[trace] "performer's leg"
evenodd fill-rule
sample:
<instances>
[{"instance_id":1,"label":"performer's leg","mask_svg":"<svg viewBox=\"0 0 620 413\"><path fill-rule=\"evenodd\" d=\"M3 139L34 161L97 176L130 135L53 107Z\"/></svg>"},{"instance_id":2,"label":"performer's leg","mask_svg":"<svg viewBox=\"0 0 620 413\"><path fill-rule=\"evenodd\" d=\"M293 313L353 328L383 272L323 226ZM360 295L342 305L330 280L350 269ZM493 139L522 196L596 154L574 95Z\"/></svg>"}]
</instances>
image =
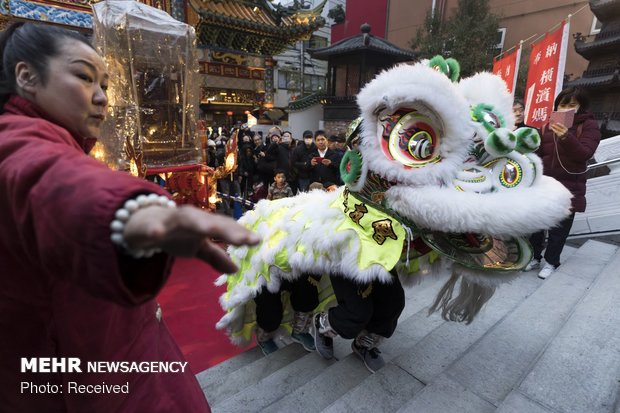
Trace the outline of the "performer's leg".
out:
<instances>
[{"instance_id":1,"label":"performer's leg","mask_svg":"<svg viewBox=\"0 0 620 413\"><path fill-rule=\"evenodd\" d=\"M349 339L355 338L359 332L365 329L374 312L373 301L371 297L373 284L359 284L351 280L338 276L332 276L331 282L338 305L329 309L328 316L330 324L337 333L344 338Z\"/></svg>"},{"instance_id":2,"label":"performer's leg","mask_svg":"<svg viewBox=\"0 0 620 413\"><path fill-rule=\"evenodd\" d=\"M318 291L316 286L317 282L316 277L309 275L304 275L300 278L290 283L290 299L294 312L291 338L296 342L300 344L308 351L315 351L314 338L309 334L309 330L312 312L318 305Z\"/></svg>"},{"instance_id":3,"label":"performer's leg","mask_svg":"<svg viewBox=\"0 0 620 413\"><path fill-rule=\"evenodd\" d=\"M254 299L256 306L256 313L257 329L256 334L257 338L257 342L264 354L267 355L279 349L273 340L276 331L281 323L283 313L280 292L274 293L269 291L264 287Z\"/></svg>"},{"instance_id":4,"label":"performer's leg","mask_svg":"<svg viewBox=\"0 0 620 413\"><path fill-rule=\"evenodd\" d=\"M387 284L378 282L373 283L372 299L374 311L371 319L367 325L366 330L371 333L375 333L383 337L388 338L392 335L396 328L398 320L405 306L405 296L404 291L398 278L395 274L392 278L392 283Z\"/></svg>"},{"instance_id":5,"label":"performer's leg","mask_svg":"<svg viewBox=\"0 0 620 413\"><path fill-rule=\"evenodd\" d=\"M337 275L331 277L331 281L335 296L338 302L337 306L329 309L328 312L319 313L314 316L315 345L317 352L323 357L330 360L333 356L333 338L340 334L345 338L355 338L359 332L362 331L370 319L373 311L372 304L372 300L367 297L371 287L370 285L361 285Z\"/></svg>"},{"instance_id":6,"label":"performer's leg","mask_svg":"<svg viewBox=\"0 0 620 413\"><path fill-rule=\"evenodd\" d=\"M290 283L290 289L291 294L290 298L293 309L300 312L312 312L317 307L318 303L317 277L308 274L304 274L298 279Z\"/></svg>"},{"instance_id":7,"label":"performer's leg","mask_svg":"<svg viewBox=\"0 0 620 413\"><path fill-rule=\"evenodd\" d=\"M352 351L361 358L368 370L374 373L386 364L382 357L378 348L381 342L392 335L397 325L398 319L404 308L405 304L405 298L403 289L396 274L393 274L393 278L392 283L388 284L381 283L377 281L373 282L373 290L371 294L374 310L371 319L367 325L365 330L358 334L352 345Z\"/></svg>"}]
</instances>

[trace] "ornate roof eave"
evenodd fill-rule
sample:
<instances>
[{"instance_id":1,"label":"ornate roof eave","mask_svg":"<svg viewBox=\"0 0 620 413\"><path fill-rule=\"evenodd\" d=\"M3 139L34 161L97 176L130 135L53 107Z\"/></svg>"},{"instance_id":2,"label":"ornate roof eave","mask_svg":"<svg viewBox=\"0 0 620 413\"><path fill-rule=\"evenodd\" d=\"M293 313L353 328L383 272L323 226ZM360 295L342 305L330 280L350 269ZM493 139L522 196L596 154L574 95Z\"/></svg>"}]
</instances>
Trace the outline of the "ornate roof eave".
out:
<instances>
[{"instance_id":1,"label":"ornate roof eave","mask_svg":"<svg viewBox=\"0 0 620 413\"><path fill-rule=\"evenodd\" d=\"M587 42L583 40L576 40L574 44L575 51L585 58L589 59L600 54L607 51L615 51L620 45L620 33L614 33L614 35L603 37L599 35L592 41Z\"/></svg>"},{"instance_id":2,"label":"ornate roof eave","mask_svg":"<svg viewBox=\"0 0 620 413\"><path fill-rule=\"evenodd\" d=\"M272 6L265 0L189 0L190 6L197 14L199 18L196 27L198 42L200 46L248 53L260 55L276 55L284 51L286 47L300 40L309 38L313 32L325 24L325 20L320 14L325 1L313 10L301 10L297 1L295 7Z\"/></svg>"},{"instance_id":3,"label":"ornate roof eave","mask_svg":"<svg viewBox=\"0 0 620 413\"><path fill-rule=\"evenodd\" d=\"M208 12L201 11L199 14L204 23L219 26L228 29L241 30L256 34L282 38L287 38L293 36L305 37L324 25L325 21L321 18L311 23L304 24L303 26L285 27L275 27L265 24L249 21L235 17L223 16Z\"/></svg>"},{"instance_id":4,"label":"ornate roof eave","mask_svg":"<svg viewBox=\"0 0 620 413\"><path fill-rule=\"evenodd\" d=\"M299 111L304 110L312 106L317 105L321 103L320 101L323 96L325 96L324 92L320 91L304 97L295 101L289 102L289 103L286 109L290 112Z\"/></svg>"},{"instance_id":5,"label":"ornate roof eave","mask_svg":"<svg viewBox=\"0 0 620 413\"><path fill-rule=\"evenodd\" d=\"M411 50L403 49L398 47L382 38L370 34L370 26L365 24L361 26L362 34L343 39L338 42L326 47L308 50L312 57L327 61L330 56L365 51L371 51L386 55L400 61L414 60L416 54Z\"/></svg>"},{"instance_id":6,"label":"ornate roof eave","mask_svg":"<svg viewBox=\"0 0 620 413\"><path fill-rule=\"evenodd\" d=\"M92 29L92 19L91 4L94 0L62 0L47 2L32 0L2 0L0 3L0 15L2 15L2 25L6 26L11 22L18 20L29 21L40 21L49 24L55 24L63 26L68 26L72 29L77 30L88 30Z\"/></svg>"},{"instance_id":7,"label":"ornate roof eave","mask_svg":"<svg viewBox=\"0 0 620 413\"><path fill-rule=\"evenodd\" d=\"M282 38L299 37L297 38L307 37L319 28L325 25L325 19L320 15L327 0L323 1L320 5L311 10L300 10L279 6L275 7L265 0L229 0L225 2L221 0L189 0L190 6L200 17L203 24L215 25L225 28L245 31L256 34ZM226 5L215 10L207 9L208 5L226 3ZM252 14L248 12L251 5L255 5ZM223 10L224 6L229 9Z\"/></svg>"},{"instance_id":8,"label":"ornate roof eave","mask_svg":"<svg viewBox=\"0 0 620 413\"><path fill-rule=\"evenodd\" d=\"M567 82L566 86L573 87L586 87L597 88L609 86L614 85L620 85L618 81L618 75L616 72L615 74L599 76L595 77L584 77Z\"/></svg>"},{"instance_id":9,"label":"ornate roof eave","mask_svg":"<svg viewBox=\"0 0 620 413\"><path fill-rule=\"evenodd\" d=\"M340 55L362 51L370 51L375 52L393 57L400 61L405 61L414 60L416 56L414 52L402 51L404 52L397 52L389 51L383 48L370 46L362 48L343 48L337 51L333 51L323 50L327 48L313 49L308 50L309 54L314 58L322 60L328 60L329 57L335 55Z\"/></svg>"},{"instance_id":10,"label":"ornate roof eave","mask_svg":"<svg viewBox=\"0 0 620 413\"><path fill-rule=\"evenodd\" d=\"M615 17L620 16L620 0L590 0L589 2L591 10L598 20L602 22L606 22Z\"/></svg>"}]
</instances>

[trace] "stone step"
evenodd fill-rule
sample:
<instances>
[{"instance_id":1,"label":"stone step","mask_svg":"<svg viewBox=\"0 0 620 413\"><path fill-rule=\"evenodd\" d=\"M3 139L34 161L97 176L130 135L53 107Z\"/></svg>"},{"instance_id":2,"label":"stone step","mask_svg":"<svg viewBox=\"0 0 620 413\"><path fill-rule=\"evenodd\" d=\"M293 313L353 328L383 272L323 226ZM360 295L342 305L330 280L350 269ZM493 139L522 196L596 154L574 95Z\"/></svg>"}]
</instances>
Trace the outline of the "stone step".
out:
<instances>
[{"instance_id":1,"label":"stone step","mask_svg":"<svg viewBox=\"0 0 620 413\"><path fill-rule=\"evenodd\" d=\"M584 298L579 302L561 330L545 349L541 356L517 389L513 390L499 411L507 412L520 410L524 398L528 403L546 407L551 412L577 412L604 413L613 411L614 405L618 406L618 398L620 383L620 311L618 307L620 300L620 251L617 251L610 262L593 282ZM584 274L573 267L568 267L564 273L560 272L557 276L584 278Z\"/></svg>"},{"instance_id":2,"label":"stone step","mask_svg":"<svg viewBox=\"0 0 620 413\"><path fill-rule=\"evenodd\" d=\"M248 412L255 412L262 411L271 404L300 387L305 383L311 380L336 361L328 361L323 359L315 354L306 354L287 364L285 368L279 368L271 374L257 380L247 380L238 387L236 393L222 402L216 402L212 407L213 413ZM290 345L273 354L292 348L304 350L301 346ZM250 382L254 385L249 386Z\"/></svg>"},{"instance_id":3,"label":"stone step","mask_svg":"<svg viewBox=\"0 0 620 413\"><path fill-rule=\"evenodd\" d=\"M616 251L616 247L590 241L567 259L560 269L545 281L540 281L541 285L504 318L485 333L483 337L466 350L459 358L445 368L439 378L431 381L421 393L403 407L403 411L427 411L425 406L440 406L459 405L458 409L444 411L486 411L485 405L498 406L529 372L549 342L558 334L575 307L587 293L594 279ZM578 267L582 270L580 277L567 276L570 272L575 272ZM471 408L463 407L464 400L471 402ZM590 257L589 265L584 265L584 256ZM416 371L407 371L414 376Z\"/></svg>"},{"instance_id":4,"label":"stone step","mask_svg":"<svg viewBox=\"0 0 620 413\"><path fill-rule=\"evenodd\" d=\"M278 371L283 367L291 363L308 354L300 345L289 345L267 356L263 356L259 349L252 350L241 355L249 360L255 357L256 350L258 350L260 357L227 374L225 373L210 378L209 369L202 377L202 381L201 385L211 406L216 406L222 403L227 399L236 395L241 391L253 386L262 379ZM246 357L243 355L249 353Z\"/></svg>"},{"instance_id":5,"label":"stone step","mask_svg":"<svg viewBox=\"0 0 620 413\"><path fill-rule=\"evenodd\" d=\"M220 382L225 377L237 370L259 359L262 359L264 356L260 349L256 346L255 346L236 356L222 362L196 375L199 383L204 390L208 392L214 384Z\"/></svg>"}]
</instances>

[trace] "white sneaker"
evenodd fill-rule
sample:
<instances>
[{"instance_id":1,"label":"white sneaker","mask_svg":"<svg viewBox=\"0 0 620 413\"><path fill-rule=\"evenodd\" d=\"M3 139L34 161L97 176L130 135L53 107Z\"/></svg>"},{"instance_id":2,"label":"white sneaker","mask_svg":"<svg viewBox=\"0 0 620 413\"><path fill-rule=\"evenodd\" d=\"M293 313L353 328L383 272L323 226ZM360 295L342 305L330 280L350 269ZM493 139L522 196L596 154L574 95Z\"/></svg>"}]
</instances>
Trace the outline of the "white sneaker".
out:
<instances>
[{"instance_id":1,"label":"white sneaker","mask_svg":"<svg viewBox=\"0 0 620 413\"><path fill-rule=\"evenodd\" d=\"M526 265L526 267L522 270L525 272L540 268L541 264L541 260L533 259Z\"/></svg>"},{"instance_id":2,"label":"white sneaker","mask_svg":"<svg viewBox=\"0 0 620 413\"><path fill-rule=\"evenodd\" d=\"M556 268L552 265L548 263L547 262L538 274L538 278L545 279L551 275L555 270Z\"/></svg>"}]
</instances>

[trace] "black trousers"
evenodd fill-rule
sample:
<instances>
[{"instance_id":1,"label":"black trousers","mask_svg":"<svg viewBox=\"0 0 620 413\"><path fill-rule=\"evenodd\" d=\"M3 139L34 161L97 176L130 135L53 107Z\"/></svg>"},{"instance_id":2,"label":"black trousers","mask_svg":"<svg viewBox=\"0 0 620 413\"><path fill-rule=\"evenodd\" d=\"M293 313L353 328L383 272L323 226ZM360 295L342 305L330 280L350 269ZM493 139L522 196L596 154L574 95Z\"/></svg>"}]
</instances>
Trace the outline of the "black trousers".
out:
<instances>
[{"instance_id":1,"label":"black trousers","mask_svg":"<svg viewBox=\"0 0 620 413\"><path fill-rule=\"evenodd\" d=\"M280 292L275 293L269 292L265 286L254 299L256 306L256 319L258 326L268 333L274 331L281 325L283 314L281 296ZM300 312L311 312L318 306L318 291L316 286L310 282L311 276L307 275L301 277L294 281L282 281L281 290L286 290L290 292L290 298L291 304L294 310Z\"/></svg>"},{"instance_id":2,"label":"black trousers","mask_svg":"<svg viewBox=\"0 0 620 413\"><path fill-rule=\"evenodd\" d=\"M533 248L534 256L535 259L540 260L543 256L541 251L545 250L544 257L546 262L556 267L560 266L560 256L573 223L575 214L573 212L572 214L559 223L559 225L547 231L548 235L546 250L544 245L545 237L545 231L542 231L532 234L529 240Z\"/></svg>"},{"instance_id":3,"label":"black trousers","mask_svg":"<svg viewBox=\"0 0 620 413\"><path fill-rule=\"evenodd\" d=\"M368 284L360 284L345 278L337 276L332 276L331 281L338 305L329 309L329 322L332 328L342 337L348 339L354 338L363 330L385 337L390 337L396 329L398 319L405 306L405 298L403 289L397 276L393 275L391 284L380 283L376 281Z\"/></svg>"}]
</instances>

